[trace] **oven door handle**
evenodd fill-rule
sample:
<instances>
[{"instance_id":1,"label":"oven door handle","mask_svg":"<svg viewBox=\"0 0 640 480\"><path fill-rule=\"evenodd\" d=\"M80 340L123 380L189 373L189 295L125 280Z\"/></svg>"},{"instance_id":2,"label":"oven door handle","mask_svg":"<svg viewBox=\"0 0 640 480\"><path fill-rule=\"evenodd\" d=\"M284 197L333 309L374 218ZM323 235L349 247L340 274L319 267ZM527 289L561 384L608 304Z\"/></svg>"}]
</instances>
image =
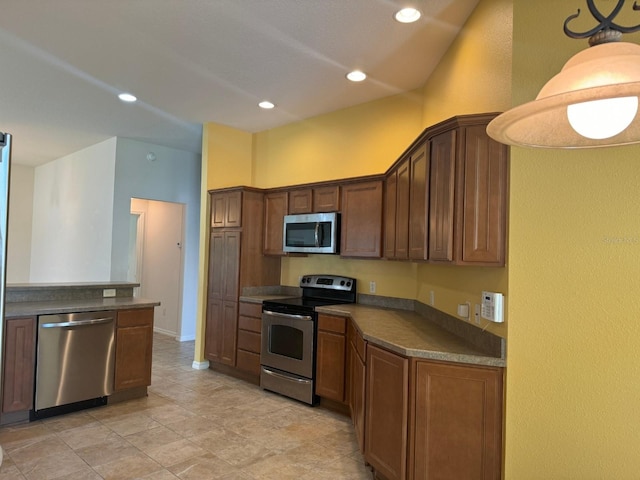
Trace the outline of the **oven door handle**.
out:
<instances>
[{"instance_id":1,"label":"oven door handle","mask_svg":"<svg viewBox=\"0 0 640 480\"><path fill-rule=\"evenodd\" d=\"M311 381L306 379L298 378L293 377L278 373L271 370L263 366L262 365L262 370L267 374L272 376L294 382L306 384L311 383Z\"/></svg>"},{"instance_id":2,"label":"oven door handle","mask_svg":"<svg viewBox=\"0 0 640 480\"><path fill-rule=\"evenodd\" d=\"M273 316L285 318L290 318L303 320L312 321L313 317L307 315L303 315L287 314L276 312L265 310L264 309L263 313L270 316Z\"/></svg>"}]
</instances>

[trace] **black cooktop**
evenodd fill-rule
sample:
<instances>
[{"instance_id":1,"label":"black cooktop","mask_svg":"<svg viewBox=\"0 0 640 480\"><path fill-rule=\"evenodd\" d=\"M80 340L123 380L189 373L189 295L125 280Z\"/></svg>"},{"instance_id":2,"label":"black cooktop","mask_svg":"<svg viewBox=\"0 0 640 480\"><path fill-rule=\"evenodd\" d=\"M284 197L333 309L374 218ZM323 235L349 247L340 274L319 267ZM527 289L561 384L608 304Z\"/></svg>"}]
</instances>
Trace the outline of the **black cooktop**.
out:
<instances>
[{"instance_id":1,"label":"black cooktop","mask_svg":"<svg viewBox=\"0 0 640 480\"><path fill-rule=\"evenodd\" d=\"M351 278L332 275L306 275L301 278L300 283L303 293L301 297L288 298L266 301L263 302L263 309L277 311L283 313L304 313L313 312L315 307L338 304L355 303L356 299L356 280Z\"/></svg>"}]
</instances>

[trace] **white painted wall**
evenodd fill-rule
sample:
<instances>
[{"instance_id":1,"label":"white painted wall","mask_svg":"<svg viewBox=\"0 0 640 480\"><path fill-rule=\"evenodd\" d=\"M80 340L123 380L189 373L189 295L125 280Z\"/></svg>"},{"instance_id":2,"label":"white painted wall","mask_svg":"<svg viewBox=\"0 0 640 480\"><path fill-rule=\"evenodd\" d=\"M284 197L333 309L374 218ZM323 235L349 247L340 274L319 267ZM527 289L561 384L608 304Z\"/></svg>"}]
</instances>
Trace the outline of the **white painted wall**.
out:
<instances>
[{"instance_id":1,"label":"white painted wall","mask_svg":"<svg viewBox=\"0 0 640 480\"><path fill-rule=\"evenodd\" d=\"M131 198L137 198L179 203L184 204L184 218L185 226L183 250L184 254L183 294L181 315L182 319L181 329L178 333L178 340L189 340L195 338L197 295L199 240L200 170L201 157L197 154L125 138L117 138L111 259L111 279L127 279L129 248L129 231ZM151 151L156 159L152 162L146 158Z\"/></svg>"},{"instance_id":2,"label":"white painted wall","mask_svg":"<svg viewBox=\"0 0 640 480\"><path fill-rule=\"evenodd\" d=\"M114 201L114 182L117 141L115 137L41 166L35 168L30 275L30 281L34 283L44 282L108 281L111 274L111 256L112 212Z\"/></svg>"},{"instance_id":3,"label":"white painted wall","mask_svg":"<svg viewBox=\"0 0 640 480\"><path fill-rule=\"evenodd\" d=\"M174 337L178 335L181 312L183 250L184 204L151 200L131 199L131 210L143 213L139 221L143 222L144 236L138 241L142 246L142 266L140 278L140 296L160 301L161 305L155 309L154 330ZM130 258L132 253L130 236Z\"/></svg>"},{"instance_id":4,"label":"white painted wall","mask_svg":"<svg viewBox=\"0 0 640 480\"><path fill-rule=\"evenodd\" d=\"M8 228L7 283L25 283L29 282L31 254L33 200L35 168L16 164L11 164Z\"/></svg>"}]
</instances>

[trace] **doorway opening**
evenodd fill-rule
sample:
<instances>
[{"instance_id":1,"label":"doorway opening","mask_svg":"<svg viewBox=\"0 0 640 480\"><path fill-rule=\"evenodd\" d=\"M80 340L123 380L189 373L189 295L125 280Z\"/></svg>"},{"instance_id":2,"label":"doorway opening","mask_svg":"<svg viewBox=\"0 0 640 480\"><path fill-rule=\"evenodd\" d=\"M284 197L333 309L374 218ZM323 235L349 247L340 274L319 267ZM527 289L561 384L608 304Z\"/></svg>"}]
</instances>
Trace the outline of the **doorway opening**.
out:
<instances>
[{"instance_id":1,"label":"doorway opening","mask_svg":"<svg viewBox=\"0 0 640 480\"><path fill-rule=\"evenodd\" d=\"M162 304L155 308L154 331L175 337L180 339L183 283L184 204L170 202L132 198L130 212L128 281L141 284L134 291L134 296L157 300Z\"/></svg>"}]
</instances>

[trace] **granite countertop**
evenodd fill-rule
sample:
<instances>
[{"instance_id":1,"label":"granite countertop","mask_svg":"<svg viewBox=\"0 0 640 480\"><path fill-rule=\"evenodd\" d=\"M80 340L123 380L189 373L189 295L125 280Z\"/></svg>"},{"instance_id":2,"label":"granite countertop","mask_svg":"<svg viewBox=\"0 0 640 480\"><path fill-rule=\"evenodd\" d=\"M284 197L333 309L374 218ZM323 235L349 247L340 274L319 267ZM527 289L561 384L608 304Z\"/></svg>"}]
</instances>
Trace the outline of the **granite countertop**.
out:
<instances>
[{"instance_id":1,"label":"granite countertop","mask_svg":"<svg viewBox=\"0 0 640 480\"><path fill-rule=\"evenodd\" d=\"M295 298L295 295L279 294L266 294L262 295L258 295L242 296L238 299L242 302L262 304L264 301L279 300L287 298Z\"/></svg>"},{"instance_id":2,"label":"granite countertop","mask_svg":"<svg viewBox=\"0 0 640 480\"><path fill-rule=\"evenodd\" d=\"M9 283L5 286L7 291L24 290L34 291L43 290L49 291L54 290L95 289L129 288L139 287L141 285L138 283L123 281L105 281L103 282L75 282L35 283Z\"/></svg>"},{"instance_id":3,"label":"granite countertop","mask_svg":"<svg viewBox=\"0 0 640 480\"><path fill-rule=\"evenodd\" d=\"M405 356L412 357L480 365L504 367L506 363L504 355L490 354L464 338L449 331L415 311L369 305L359 304L345 304L316 307L316 312L350 317L366 341ZM278 294L271 292L267 294L253 293L240 297L240 302L261 303L266 300L276 300L284 298L290 298L295 295Z\"/></svg>"},{"instance_id":4,"label":"granite countertop","mask_svg":"<svg viewBox=\"0 0 640 480\"><path fill-rule=\"evenodd\" d=\"M459 337L412 311L397 310L356 304L343 304L320 307L315 308L318 312L350 317L353 321L365 340L369 342L405 356L480 365L505 367L505 358L491 356Z\"/></svg>"},{"instance_id":5,"label":"granite countertop","mask_svg":"<svg viewBox=\"0 0 640 480\"><path fill-rule=\"evenodd\" d=\"M51 314L110 310L133 309L160 306L160 302L153 300L135 297L110 297L108 298L82 299L72 300L53 300L18 302L9 302L5 304L5 318L11 318Z\"/></svg>"}]
</instances>

